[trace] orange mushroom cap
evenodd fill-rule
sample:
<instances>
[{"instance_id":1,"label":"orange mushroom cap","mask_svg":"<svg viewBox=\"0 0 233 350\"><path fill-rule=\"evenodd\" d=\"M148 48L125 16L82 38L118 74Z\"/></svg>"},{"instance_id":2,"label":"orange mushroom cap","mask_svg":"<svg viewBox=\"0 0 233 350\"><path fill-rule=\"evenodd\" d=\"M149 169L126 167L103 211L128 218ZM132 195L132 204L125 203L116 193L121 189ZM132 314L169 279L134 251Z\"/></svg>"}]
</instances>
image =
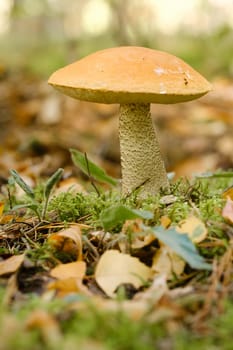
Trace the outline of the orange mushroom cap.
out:
<instances>
[{"instance_id":1,"label":"orange mushroom cap","mask_svg":"<svg viewBox=\"0 0 233 350\"><path fill-rule=\"evenodd\" d=\"M210 83L184 61L171 54L147 48L130 46L128 47L119 47L102 50L85 57L65 67L58 70L51 75L49 82L53 87L65 94L78 99L92 102L107 103L172 103L183 102L195 99L207 93L212 89Z\"/></svg>"}]
</instances>

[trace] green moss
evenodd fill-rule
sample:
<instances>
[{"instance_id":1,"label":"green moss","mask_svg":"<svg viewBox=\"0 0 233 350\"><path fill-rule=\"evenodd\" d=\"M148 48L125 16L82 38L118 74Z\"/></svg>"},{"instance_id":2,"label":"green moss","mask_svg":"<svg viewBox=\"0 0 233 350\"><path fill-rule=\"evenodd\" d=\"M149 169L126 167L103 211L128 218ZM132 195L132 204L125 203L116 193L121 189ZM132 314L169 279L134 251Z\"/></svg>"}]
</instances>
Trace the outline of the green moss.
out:
<instances>
[{"instance_id":1,"label":"green moss","mask_svg":"<svg viewBox=\"0 0 233 350\"><path fill-rule=\"evenodd\" d=\"M116 192L108 192L104 193L99 196L97 193L93 192L86 194L79 193L75 194L70 192L64 192L55 197L51 199L49 206L49 211L55 211L58 216L58 220L66 222L84 222L96 228L100 226L99 218L101 211L110 206L120 201L120 195Z\"/></svg>"},{"instance_id":2,"label":"green moss","mask_svg":"<svg viewBox=\"0 0 233 350\"><path fill-rule=\"evenodd\" d=\"M150 197L143 200L137 197L137 193L133 193L132 195L125 198L121 198L120 194L116 191L102 193L99 197L94 191L87 194L80 193L76 194L70 192L62 193L51 199L48 210L57 212L58 219L65 222L82 221L91 225L96 228L101 228L101 224L99 218L102 211L110 206L122 203L134 209L139 209L148 210L154 213L154 218L150 224L157 224L162 216L168 216L173 224L176 224L192 213L200 217L204 222L213 223L224 222L221 213L225 201L222 197L222 193L229 183L230 179L222 178L216 179L196 179L191 182L186 179L180 179L176 182L172 184L169 192ZM222 235L221 230L215 225L210 232L218 237ZM170 202L163 201L164 196L171 195L175 199Z\"/></svg>"}]
</instances>

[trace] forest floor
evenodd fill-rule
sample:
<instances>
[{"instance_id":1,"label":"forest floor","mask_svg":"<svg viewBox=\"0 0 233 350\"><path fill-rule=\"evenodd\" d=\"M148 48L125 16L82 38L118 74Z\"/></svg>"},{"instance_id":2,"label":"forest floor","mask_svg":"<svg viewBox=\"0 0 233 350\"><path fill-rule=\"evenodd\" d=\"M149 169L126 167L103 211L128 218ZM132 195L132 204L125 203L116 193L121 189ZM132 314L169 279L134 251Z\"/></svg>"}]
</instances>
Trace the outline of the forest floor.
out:
<instances>
[{"instance_id":1,"label":"forest floor","mask_svg":"<svg viewBox=\"0 0 233 350\"><path fill-rule=\"evenodd\" d=\"M117 106L85 103L60 96L44 83L21 72L9 72L2 70L0 85L0 148L0 241L0 275L1 297L0 330L1 340L0 349L96 349L159 349L164 350L197 349L232 349L233 293L233 151L233 128L232 107L233 85L227 81L216 81L214 92L197 101L180 105L164 106L152 105L151 110L156 124L162 150L170 180L170 190L162 190L157 196L141 199L138 190L123 199L120 192L120 177ZM86 160L85 170L80 166Z\"/></svg>"}]
</instances>

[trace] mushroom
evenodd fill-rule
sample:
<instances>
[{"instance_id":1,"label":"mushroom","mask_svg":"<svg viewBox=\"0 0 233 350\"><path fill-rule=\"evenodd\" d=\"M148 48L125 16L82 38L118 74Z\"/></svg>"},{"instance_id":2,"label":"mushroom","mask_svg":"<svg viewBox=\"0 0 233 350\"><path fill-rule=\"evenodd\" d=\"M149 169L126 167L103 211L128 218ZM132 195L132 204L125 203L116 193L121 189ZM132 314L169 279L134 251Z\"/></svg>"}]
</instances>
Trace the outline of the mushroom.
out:
<instances>
[{"instance_id":1,"label":"mushroom","mask_svg":"<svg viewBox=\"0 0 233 350\"><path fill-rule=\"evenodd\" d=\"M82 100L109 104L114 103L120 103L119 134L121 155L122 177L122 195L127 195L137 188L141 188L140 194L141 198L156 194L163 187L165 188L169 186L166 172L150 113L150 103L166 104L184 102L198 98L210 91L211 87L210 83L197 72L182 60L168 53L147 48L130 46L105 49L89 55L53 73L49 79L48 83L61 92L74 98Z\"/></svg>"}]
</instances>

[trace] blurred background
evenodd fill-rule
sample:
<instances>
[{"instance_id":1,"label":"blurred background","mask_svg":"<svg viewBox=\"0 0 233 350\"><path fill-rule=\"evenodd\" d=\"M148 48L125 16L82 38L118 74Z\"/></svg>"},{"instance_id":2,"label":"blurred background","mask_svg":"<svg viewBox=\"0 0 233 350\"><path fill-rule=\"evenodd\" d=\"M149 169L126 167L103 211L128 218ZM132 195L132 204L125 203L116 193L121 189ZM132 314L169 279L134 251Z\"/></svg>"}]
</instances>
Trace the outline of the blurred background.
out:
<instances>
[{"instance_id":1,"label":"blurred background","mask_svg":"<svg viewBox=\"0 0 233 350\"><path fill-rule=\"evenodd\" d=\"M60 94L47 85L47 79L53 71L88 54L101 49L115 46L130 45L144 46L169 52L183 59L213 83L214 90L206 96L196 101L174 105L151 105L152 114L156 123L162 151L168 171L174 171L177 177L221 168L226 170L233 167L233 0L227 0L79 0L0 0L0 178L3 183L9 175L9 169L13 168L30 177L47 176L60 167L65 167L68 173L72 174L78 171L73 169L68 148L76 148L87 153L90 158L102 166L113 176L120 177L117 105L103 105L78 101Z\"/></svg>"}]
</instances>

